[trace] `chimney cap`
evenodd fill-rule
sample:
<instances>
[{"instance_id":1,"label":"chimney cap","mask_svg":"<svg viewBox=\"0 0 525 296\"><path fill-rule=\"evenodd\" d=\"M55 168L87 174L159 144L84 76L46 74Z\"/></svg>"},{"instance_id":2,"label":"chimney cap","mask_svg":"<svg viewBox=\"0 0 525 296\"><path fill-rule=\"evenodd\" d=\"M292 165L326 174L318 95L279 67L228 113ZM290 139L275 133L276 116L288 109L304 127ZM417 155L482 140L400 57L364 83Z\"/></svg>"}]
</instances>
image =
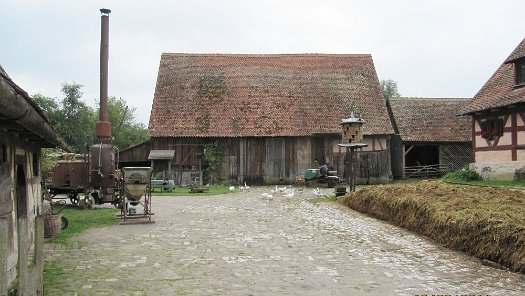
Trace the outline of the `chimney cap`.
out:
<instances>
[{"instance_id":1,"label":"chimney cap","mask_svg":"<svg viewBox=\"0 0 525 296\"><path fill-rule=\"evenodd\" d=\"M100 12L103 14L107 14L111 13L111 10L109 9L104 8L100 9Z\"/></svg>"}]
</instances>

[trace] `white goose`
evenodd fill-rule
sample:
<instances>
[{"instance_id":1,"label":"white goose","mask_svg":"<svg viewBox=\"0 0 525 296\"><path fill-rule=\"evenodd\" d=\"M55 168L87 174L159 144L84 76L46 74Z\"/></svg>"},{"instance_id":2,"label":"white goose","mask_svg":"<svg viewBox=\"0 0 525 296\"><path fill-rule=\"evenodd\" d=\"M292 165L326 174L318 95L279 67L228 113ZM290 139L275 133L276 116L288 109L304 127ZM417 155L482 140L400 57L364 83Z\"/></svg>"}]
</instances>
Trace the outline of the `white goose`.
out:
<instances>
[{"instance_id":1,"label":"white goose","mask_svg":"<svg viewBox=\"0 0 525 296\"><path fill-rule=\"evenodd\" d=\"M295 195L293 187L290 192L283 195L283 196L287 198L291 198Z\"/></svg>"}]
</instances>

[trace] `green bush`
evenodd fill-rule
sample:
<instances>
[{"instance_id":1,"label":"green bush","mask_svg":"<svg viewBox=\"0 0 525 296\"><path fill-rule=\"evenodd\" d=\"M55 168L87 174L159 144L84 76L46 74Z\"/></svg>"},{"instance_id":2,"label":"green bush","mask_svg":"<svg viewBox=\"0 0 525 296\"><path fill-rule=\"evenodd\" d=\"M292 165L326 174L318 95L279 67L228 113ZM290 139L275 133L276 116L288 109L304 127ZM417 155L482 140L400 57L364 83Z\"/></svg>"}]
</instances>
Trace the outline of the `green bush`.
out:
<instances>
[{"instance_id":1,"label":"green bush","mask_svg":"<svg viewBox=\"0 0 525 296\"><path fill-rule=\"evenodd\" d=\"M467 182L474 181L478 181L482 180L481 176L474 170L468 167L464 167L464 168L448 173L444 176L442 178L443 180L448 181L460 182L462 181Z\"/></svg>"}]
</instances>

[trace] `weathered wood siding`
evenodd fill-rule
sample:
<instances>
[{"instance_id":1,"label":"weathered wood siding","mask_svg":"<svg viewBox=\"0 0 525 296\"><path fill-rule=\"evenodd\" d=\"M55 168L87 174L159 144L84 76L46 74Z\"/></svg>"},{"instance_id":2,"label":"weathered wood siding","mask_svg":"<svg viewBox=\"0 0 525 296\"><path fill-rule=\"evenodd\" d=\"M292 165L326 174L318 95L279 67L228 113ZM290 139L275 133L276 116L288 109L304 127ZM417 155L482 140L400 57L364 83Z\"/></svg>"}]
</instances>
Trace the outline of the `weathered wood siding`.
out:
<instances>
[{"instance_id":1,"label":"weathered wood siding","mask_svg":"<svg viewBox=\"0 0 525 296\"><path fill-rule=\"evenodd\" d=\"M303 175L308 168L317 168L325 163L334 167L342 178L344 176L345 166L345 151L338 147L339 139L327 136L319 136L315 137L281 137L221 138L217 139L191 138L152 138L151 149L165 150L166 149L175 150L175 155L172 161L173 170L185 169L190 170L198 169L199 165L206 166L206 162L197 156L202 150L202 144L217 140L223 146L223 155L220 167L216 173L217 182L233 184L241 184L245 182L251 185L274 184L287 184L295 182L298 176ZM373 167L362 171L362 178L368 183L377 179L384 180L390 178L391 174L390 164L384 164L385 156L390 162L390 150L381 150L380 156L375 156L376 151L362 151L361 155L374 154L371 156L361 156L367 165Z\"/></svg>"},{"instance_id":2,"label":"weathered wood siding","mask_svg":"<svg viewBox=\"0 0 525 296\"><path fill-rule=\"evenodd\" d=\"M356 184L377 184L386 182L392 178L391 171L391 165L390 150L384 150L381 151L357 152L357 163L356 170L357 168Z\"/></svg>"},{"instance_id":3,"label":"weathered wood siding","mask_svg":"<svg viewBox=\"0 0 525 296\"><path fill-rule=\"evenodd\" d=\"M129 163L148 162L148 157L151 150L151 143L152 142L148 141L143 143L136 146L125 149L119 152L119 162L124 163Z\"/></svg>"}]
</instances>

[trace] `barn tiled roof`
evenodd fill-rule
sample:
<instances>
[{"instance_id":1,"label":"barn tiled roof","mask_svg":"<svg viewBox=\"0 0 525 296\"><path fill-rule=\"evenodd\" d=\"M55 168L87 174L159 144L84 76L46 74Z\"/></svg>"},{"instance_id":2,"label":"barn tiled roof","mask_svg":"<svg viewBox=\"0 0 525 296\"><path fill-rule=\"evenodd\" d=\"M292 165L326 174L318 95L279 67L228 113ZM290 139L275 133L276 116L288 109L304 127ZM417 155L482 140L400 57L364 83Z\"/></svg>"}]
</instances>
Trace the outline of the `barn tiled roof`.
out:
<instances>
[{"instance_id":1,"label":"barn tiled roof","mask_svg":"<svg viewBox=\"0 0 525 296\"><path fill-rule=\"evenodd\" d=\"M456 116L457 112L469 102L469 99L459 98L391 98L390 103L397 128L402 140L406 142L466 142L471 141L471 120L470 116Z\"/></svg>"},{"instance_id":2,"label":"barn tiled roof","mask_svg":"<svg viewBox=\"0 0 525 296\"><path fill-rule=\"evenodd\" d=\"M367 122L364 128L365 134L393 134L393 129L390 123L384 98L381 91L371 55L287 54L279 55L205 54L184 54L164 53L161 58L157 82L149 124L149 136L154 137L227 137L265 136L308 136L316 134L340 133L340 120L349 117L352 111Z\"/></svg>"},{"instance_id":3,"label":"barn tiled roof","mask_svg":"<svg viewBox=\"0 0 525 296\"><path fill-rule=\"evenodd\" d=\"M521 103L525 103L525 87L515 87L515 74L513 61L517 59L525 57L525 38L485 84L475 96L469 105L460 112L464 114L469 114L480 111Z\"/></svg>"}]
</instances>

